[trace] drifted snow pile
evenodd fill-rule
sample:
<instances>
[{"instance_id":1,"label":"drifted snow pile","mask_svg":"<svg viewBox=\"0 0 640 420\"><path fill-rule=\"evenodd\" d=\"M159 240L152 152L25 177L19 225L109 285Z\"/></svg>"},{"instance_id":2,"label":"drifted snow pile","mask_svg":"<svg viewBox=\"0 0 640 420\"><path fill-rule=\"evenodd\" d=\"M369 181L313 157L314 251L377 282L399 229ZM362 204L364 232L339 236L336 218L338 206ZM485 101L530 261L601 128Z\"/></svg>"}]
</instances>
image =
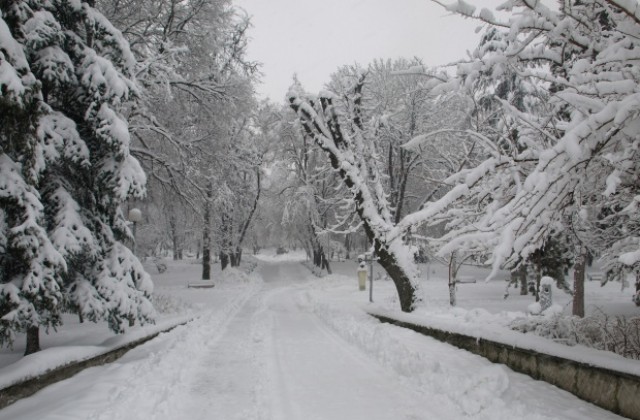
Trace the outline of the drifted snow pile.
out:
<instances>
[{"instance_id":1,"label":"drifted snow pile","mask_svg":"<svg viewBox=\"0 0 640 420\"><path fill-rule=\"evenodd\" d=\"M420 352L425 346L412 347L412 343L417 337L415 333L380 323L364 313L359 311L348 310L343 307L315 297L308 292L301 296L300 304L306 306L318 316L333 330L346 340L359 348L383 365L400 374L411 386L416 387L425 393L438 396L438 402L454 412L459 412L472 418L503 419L521 418L526 419L541 419L552 418L538 414L529 414L526 405L512 401L506 406L507 399L505 394L511 383L504 367L489 364L478 370L465 369L464 362L450 360L451 347L443 344L432 347L440 349L431 354ZM420 339L432 340L421 336ZM473 355L475 366L477 361Z\"/></svg>"}]
</instances>

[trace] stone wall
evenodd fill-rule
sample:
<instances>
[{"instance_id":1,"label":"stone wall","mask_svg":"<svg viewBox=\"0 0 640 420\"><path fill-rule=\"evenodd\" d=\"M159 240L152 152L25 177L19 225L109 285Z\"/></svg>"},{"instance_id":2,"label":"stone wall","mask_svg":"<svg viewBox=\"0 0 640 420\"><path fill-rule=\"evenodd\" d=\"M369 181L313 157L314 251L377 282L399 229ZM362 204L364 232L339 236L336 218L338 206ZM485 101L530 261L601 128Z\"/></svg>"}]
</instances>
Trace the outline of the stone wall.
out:
<instances>
[{"instance_id":1,"label":"stone wall","mask_svg":"<svg viewBox=\"0 0 640 420\"><path fill-rule=\"evenodd\" d=\"M495 363L504 364L513 370L530 376L535 379L545 381L569 392L584 400L620 415L636 420L640 420L640 377L606 369L567 359L484 339L404 322L380 315L372 315L381 321L410 329L482 356Z\"/></svg>"}]
</instances>

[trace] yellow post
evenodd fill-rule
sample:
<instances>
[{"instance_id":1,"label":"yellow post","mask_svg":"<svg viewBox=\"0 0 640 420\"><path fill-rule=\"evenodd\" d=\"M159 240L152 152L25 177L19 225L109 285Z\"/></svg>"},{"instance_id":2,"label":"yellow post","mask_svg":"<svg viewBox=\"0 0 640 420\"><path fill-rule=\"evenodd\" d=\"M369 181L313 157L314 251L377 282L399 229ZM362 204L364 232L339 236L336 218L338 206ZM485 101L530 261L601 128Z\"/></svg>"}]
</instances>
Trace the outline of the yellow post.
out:
<instances>
[{"instance_id":1,"label":"yellow post","mask_svg":"<svg viewBox=\"0 0 640 420\"><path fill-rule=\"evenodd\" d=\"M362 291L366 290L366 283L368 272L369 271L365 268L366 269L359 269L357 273L358 273L358 278L359 290Z\"/></svg>"}]
</instances>

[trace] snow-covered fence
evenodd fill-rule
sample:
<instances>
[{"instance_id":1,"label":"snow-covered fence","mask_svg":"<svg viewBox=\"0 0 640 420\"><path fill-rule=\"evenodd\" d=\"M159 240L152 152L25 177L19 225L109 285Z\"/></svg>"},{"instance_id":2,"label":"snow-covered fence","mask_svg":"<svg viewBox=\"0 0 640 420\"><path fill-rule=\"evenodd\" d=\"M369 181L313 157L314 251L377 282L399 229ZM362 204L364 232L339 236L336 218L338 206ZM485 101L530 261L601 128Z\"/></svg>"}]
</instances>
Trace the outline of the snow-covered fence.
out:
<instances>
[{"instance_id":1,"label":"snow-covered fence","mask_svg":"<svg viewBox=\"0 0 640 420\"><path fill-rule=\"evenodd\" d=\"M616 371L532 350L481 338L397 320L380 314L371 315L384 322L407 328L482 356L495 363L502 363L517 372L526 374L535 379L546 381L600 407L634 420L640 420L640 401L637 397L640 393L640 377L630 374Z\"/></svg>"}]
</instances>

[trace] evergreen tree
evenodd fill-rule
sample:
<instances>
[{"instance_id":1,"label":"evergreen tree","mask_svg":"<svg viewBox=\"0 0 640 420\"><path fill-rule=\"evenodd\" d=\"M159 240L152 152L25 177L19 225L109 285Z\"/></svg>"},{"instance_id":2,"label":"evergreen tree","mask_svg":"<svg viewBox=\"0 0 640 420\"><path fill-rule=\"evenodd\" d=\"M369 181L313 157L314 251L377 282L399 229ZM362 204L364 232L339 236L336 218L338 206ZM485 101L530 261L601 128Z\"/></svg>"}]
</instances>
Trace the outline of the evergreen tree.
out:
<instances>
[{"instance_id":1,"label":"evergreen tree","mask_svg":"<svg viewBox=\"0 0 640 420\"><path fill-rule=\"evenodd\" d=\"M1 72L3 108L8 105L7 112L2 112L2 166L0 178L5 193L0 236L7 251L0 261L0 306L2 343L11 342L15 332L29 331L27 342L37 337L37 328L60 325L60 310L70 307L91 320L107 319L111 330L123 332L125 321L132 319L147 322L153 320L153 309L148 299L152 289L150 278L138 260L124 243L132 237L120 206L130 196L144 195L145 176L138 163L129 153L129 135L126 114L136 106L137 91L132 72L134 60L120 32L87 2L73 1L4 1L0 3L4 21L3 46L6 33L15 42L8 55L3 47L2 52L16 63L13 68L30 83L29 89L23 89L23 99L12 102L10 85L4 83L6 71ZM27 353L39 350L36 346L28 346Z\"/></svg>"}]
</instances>

